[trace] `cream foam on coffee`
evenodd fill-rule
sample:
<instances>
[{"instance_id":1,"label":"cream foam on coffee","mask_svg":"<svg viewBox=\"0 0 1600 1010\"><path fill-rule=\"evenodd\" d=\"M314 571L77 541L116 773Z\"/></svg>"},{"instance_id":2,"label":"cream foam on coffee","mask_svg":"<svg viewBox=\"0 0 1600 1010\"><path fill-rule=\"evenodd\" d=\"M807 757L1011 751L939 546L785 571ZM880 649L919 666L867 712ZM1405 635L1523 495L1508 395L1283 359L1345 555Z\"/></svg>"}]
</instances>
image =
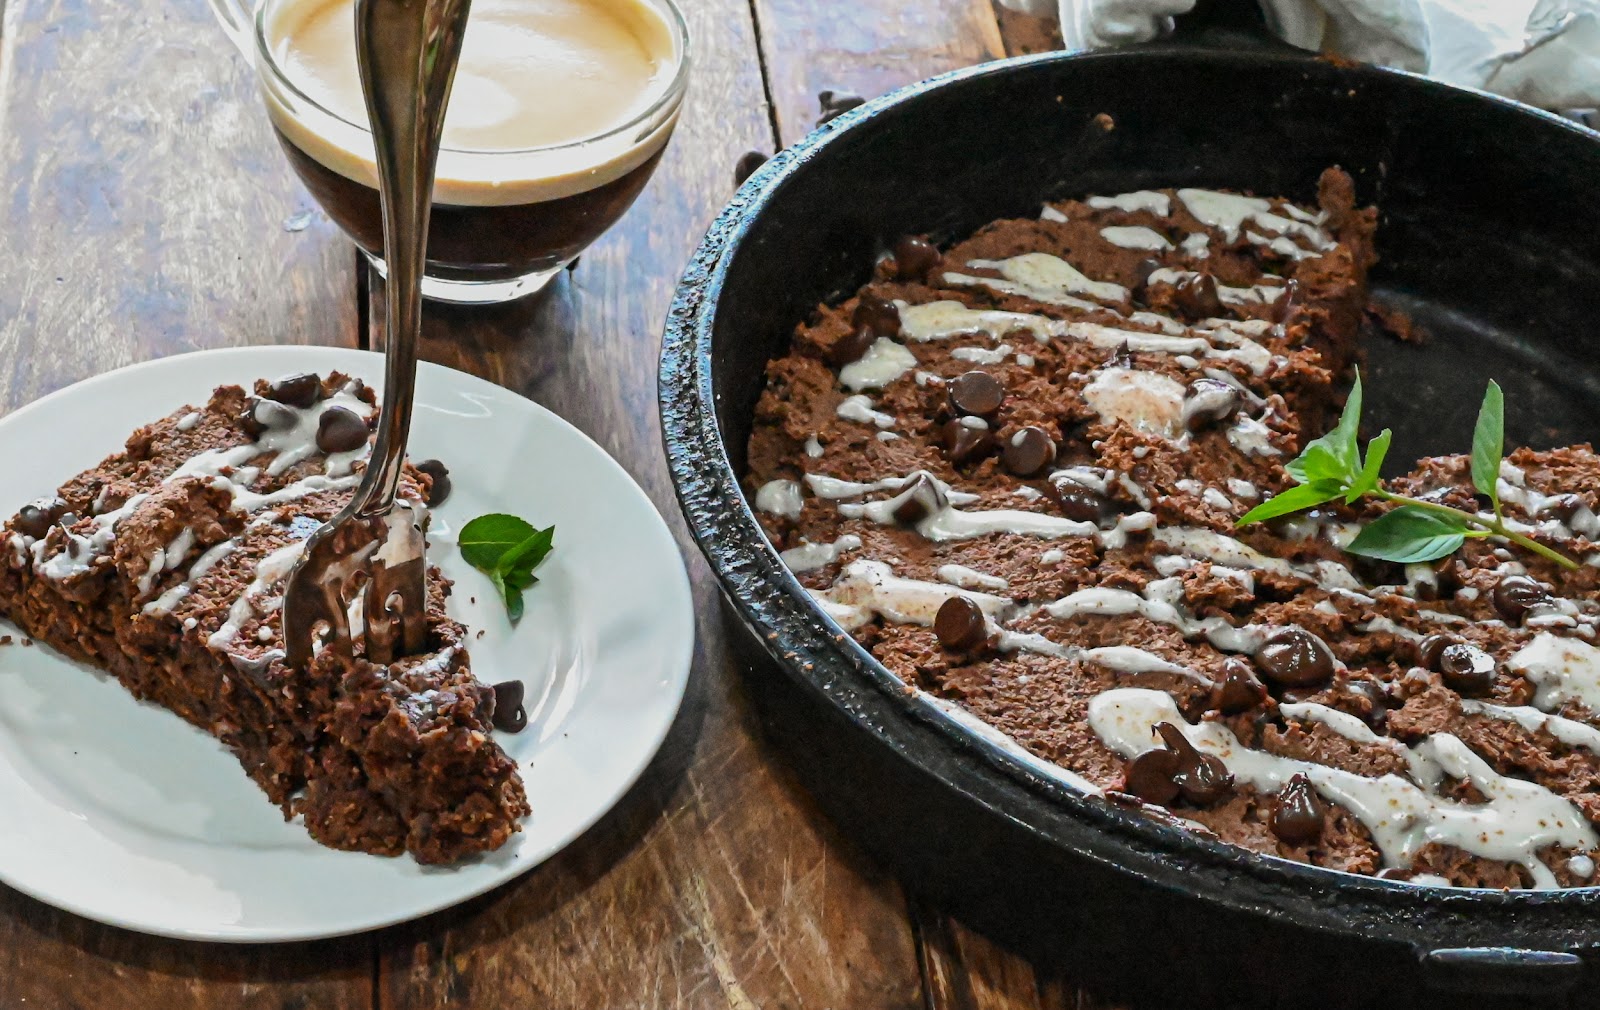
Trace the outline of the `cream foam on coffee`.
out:
<instances>
[{"instance_id":1,"label":"cream foam on coffee","mask_svg":"<svg viewBox=\"0 0 1600 1010\"><path fill-rule=\"evenodd\" d=\"M680 40L663 14L646 0L474 0L447 115L435 189L435 202L459 205L507 205L554 199L604 184L644 162L663 145L675 121L675 112L608 136L643 115L672 87L683 57ZM337 173L376 187L370 136L363 128L367 122L355 56L354 0L285 0L269 8L263 25L268 59L293 88L283 88L267 73L268 108L275 125L301 150Z\"/></svg>"}]
</instances>

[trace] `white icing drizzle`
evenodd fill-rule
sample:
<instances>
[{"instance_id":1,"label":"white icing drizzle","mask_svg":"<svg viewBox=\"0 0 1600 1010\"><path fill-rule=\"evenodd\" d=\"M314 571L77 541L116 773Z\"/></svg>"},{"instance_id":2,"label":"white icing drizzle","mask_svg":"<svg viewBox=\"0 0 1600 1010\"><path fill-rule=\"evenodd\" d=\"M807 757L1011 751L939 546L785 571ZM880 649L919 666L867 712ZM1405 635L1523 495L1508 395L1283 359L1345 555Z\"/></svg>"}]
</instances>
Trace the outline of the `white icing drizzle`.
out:
<instances>
[{"instance_id":1,"label":"white icing drizzle","mask_svg":"<svg viewBox=\"0 0 1600 1010\"><path fill-rule=\"evenodd\" d=\"M996 337L1019 331L1028 331L1041 344L1066 332L1066 323L1034 314L970 308L960 302L952 300L940 300L919 305L897 302L901 323L901 336L908 340L923 342L955 336L981 333Z\"/></svg>"},{"instance_id":2,"label":"white icing drizzle","mask_svg":"<svg viewBox=\"0 0 1600 1010\"><path fill-rule=\"evenodd\" d=\"M297 540L266 555L257 565L253 579L231 605L227 619L208 639L207 643L213 650L224 650L236 638L244 623L258 613L269 613L282 606L281 596L264 599L272 588L285 579L304 551L305 541Z\"/></svg>"},{"instance_id":3,"label":"white icing drizzle","mask_svg":"<svg viewBox=\"0 0 1600 1010\"><path fill-rule=\"evenodd\" d=\"M814 459L819 458L823 455L824 451L823 447L815 434L809 436L804 444L804 450L808 458Z\"/></svg>"},{"instance_id":4,"label":"white icing drizzle","mask_svg":"<svg viewBox=\"0 0 1600 1010\"><path fill-rule=\"evenodd\" d=\"M170 543L154 552L145 571L135 582L138 594L142 595L150 592L155 582L163 572L176 568L181 564L194 545L196 535L192 529L184 527Z\"/></svg>"},{"instance_id":5,"label":"white icing drizzle","mask_svg":"<svg viewBox=\"0 0 1600 1010\"><path fill-rule=\"evenodd\" d=\"M1243 499L1255 499L1260 497L1260 492L1252 482L1239 478L1228 478L1226 482L1229 491L1237 497Z\"/></svg>"},{"instance_id":6,"label":"white icing drizzle","mask_svg":"<svg viewBox=\"0 0 1600 1010\"><path fill-rule=\"evenodd\" d=\"M844 366L839 372L840 384L854 393L866 389L878 389L888 385L915 367L917 362L915 356L904 345L884 337L879 337L869 347L861 358Z\"/></svg>"},{"instance_id":7,"label":"white icing drizzle","mask_svg":"<svg viewBox=\"0 0 1600 1010\"><path fill-rule=\"evenodd\" d=\"M164 591L161 595L142 606L142 613L155 614L170 612L174 606L191 592L194 584L219 562L236 550L238 546L237 540L230 539L213 546L199 556L186 573L184 580Z\"/></svg>"},{"instance_id":8,"label":"white icing drizzle","mask_svg":"<svg viewBox=\"0 0 1600 1010\"><path fill-rule=\"evenodd\" d=\"M1236 241L1245 223L1249 222L1264 230L1285 236L1295 236L1305 239L1315 251L1326 251L1336 246L1331 238L1314 223L1274 214L1272 203L1268 200L1209 190L1185 188L1178 191L1179 198L1192 215L1206 225L1219 229L1228 242Z\"/></svg>"},{"instance_id":9,"label":"white icing drizzle","mask_svg":"<svg viewBox=\"0 0 1600 1010\"><path fill-rule=\"evenodd\" d=\"M1065 222L1069 220L1067 216L1053 206L1046 204L1042 209L1040 215L1041 220L1056 222Z\"/></svg>"},{"instance_id":10,"label":"white icing drizzle","mask_svg":"<svg viewBox=\"0 0 1600 1010\"><path fill-rule=\"evenodd\" d=\"M1059 564L1065 559L1065 555L1063 551L1058 548L1052 548L1040 554L1040 562L1044 564Z\"/></svg>"},{"instance_id":11,"label":"white icing drizzle","mask_svg":"<svg viewBox=\"0 0 1600 1010\"><path fill-rule=\"evenodd\" d=\"M758 510L790 519L797 518L803 509L802 493L797 481L785 479L775 479L764 484L758 489L755 499L755 505Z\"/></svg>"},{"instance_id":12,"label":"white icing drizzle","mask_svg":"<svg viewBox=\"0 0 1600 1010\"><path fill-rule=\"evenodd\" d=\"M1018 294L1043 302L1093 308L1098 307L1072 296L1083 295L1102 301L1115 302L1126 301L1128 289L1115 283L1092 280L1063 259L1046 253L1025 253L1005 260L972 260L968 265L974 268L995 270L1005 280L954 273L945 273L945 282L965 286L984 286L1003 293Z\"/></svg>"},{"instance_id":13,"label":"white icing drizzle","mask_svg":"<svg viewBox=\"0 0 1600 1010\"><path fill-rule=\"evenodd\" d=\"M1271 429L1260 420L1242 414L1227 428L1225 433L1230 445L1244 454L1269 457L1282 455L1282 450L1270 441Z\"/></svg>"},{"instance_id":14,"label":"white icing drizzle","mask_svg":"<svg viewBox=\"0 0 1600 1010\"><path fill-rule=\"evenodd\" d=\"M835 561L847 551L859 549L862 545L860 538L852 534L845 534L829 544L819 544L803 541L801 545L782 552L780 556L789 569L796 574L804 573L827 566Z\"/></svg>"},{"instance_id":15,"label":"white icing drizzle","mask_svg":"<svg viewBox=\"0 0 1600 1010\"><path fill-rule=\"evenodd\" d=\"M201 419L201 414L197 411L189 411L179 418L175 425L176 430L186 432L191 430L198 424Z\"/></svg>"},{"instance_id":16,"label":"white icing drizzle","mask_svg":"<svg viewBox=\"0 0 1600 1010\"><path fill-rule=\"evenodd\" d=\"M1161 217L1169 216L1170 210L1170 198L1165 194L1157 191L1143 190L1110 196L1100 195L1086 197L1085 204L1092 209L1101 210L1115 209L1126 212L1147 211Z\"/></svg>"},{"instance_id":17,"label":"white icing drizzle","mask_svg":"<svg viewBox=\"0 0 1600 1010\"><path fill-rule=\"evenodd\" d=\"M1128 759L1155 747L1154 726L1171 722L1198 750L1219 757L1236 779L1265 792L1278 792L1292 775L1304 774L1320 795L1346 809L1367 828L1388 866L1407 867L1426 844L1442 843L1491 860L1513 862L1526 867L1540 889L1558 886L1554 874L1536 855L1551 844L1586 851L1600 845L1600 839L1573 804L1537 784L1501 776L1453 735L1437 733L1411 748L1421 780L1415 783L1392 773L1375 779L1327 766L1247 749L1225 726L1212 722L1190 725L1166 692L1122 687L1101 693L1089 702L1089 726L1107 746ZM1455 803L1434 792L1446 776L1470 781L1486 798L1482 804Z\"/></svg>"},{"instance_id":18,"label":"white icing drizzle","mask_svg":"<svg viewBox=\"0 0 1600 1010\"><path fill-rule=\"evenodd\" d=\"M864 394L857 394L845 398L836 409L836 414L842 419L871 424L881 429L886 429L894 426L895 418L891 415L876 410L873 401Z\"/></svg>"},{"instance_id":19,"label":"white icing drizzle","mask_svg":"<svg viewBox=\"0 0 1600 1010\"><path fill-rule=\"evenodd\" d=\"M1541 632L1507 660L1507 667L1526 676L1537 687L1533 705L1547 711L1555 710L1568 701L1580 702L1594 712L1600 712L1600 648L1576 638L1562 636L1549 632Z\"/></svg>"},{"instance_id":20,"label":"white icing drizzle","mask_svg":"<svg viewBox=\"0 0 1600 1010\"><path fill-rule=\"evenodd\" d=\"M1504 706L1472 699L1462 699L1461 704L1464 712L1516 723L1532 734L1543 730L1564 744L1585 749L1600 756L1600 730L1583 722L1559 716L1547 714L1532 706Z\"/></svg>"},{"instance_id":21,"label":"white icing drizzle","mask_svg":"<svg viewBox=\"0 0 1600 1010\"><path fill-rule=\"evenodd\" d=\"M1002 343L992 349L973 347L961 347L951 350L951 358L967 361L978 364L986 364L990 365L1002 363L1013 350L1012 344Z\"/></svg>"},{"instance_id":22,"label":"white icing drizzle","mask_svg":"<svg viewBox=\"0 0 1600 1010\"><path fill-rule=\"evenodd\" d=\"M1111 367L1100 370L1082 392L1083 398L1104 423L1122 422L1140 432L1174 440L1183 434L1182 413L1185 387L1170 377L1161 373L1131 368Z\"/></svg>"},{"instance_id":23,"label":"white icing drizzle","mask_svg":"<svg viewBox=\"0 0 1600 1010\"><path fill-rule=\"evenodd\" d=\"M1005 589L1009 587L1009 583L1006 579L986 573L958 564L947 564L940 567L936 573L939 579L950 584L971 589Z\"/></svg>"},{"instance_id":24,"label":"white icing drizzle","mask_svg":"<svg viewBox=\"0 0 1600 1010\"><path fill-rule=\"evenodd\" d=\"M931 626L939 607L952 597L959 596L972 600L990 617L1003 613L1012 605L1005 598L935 583L897 577L889 565L876 560L856 560L847 565L831 587L823 591L811 590L812 596L831 605L829 615L849 631L879 616L890 622Z\"/></svg>"},{"instance_id":25,"label":"white icing drizzle","mask_svg":"<svg viewBox=\"0 0 1600 1010\"><path fill-rule=\"evenodd\" d=\"M1101 229L1100 233L1107 242L1120 248L1153 251L1169 251L1174 248L1171 242L1159 233L1147 227L1137 226L1109 226Z\"/></svg>"},{"instance_id":26,"label":"white icing drizzle","mask_svg":"<svg viewBox=\"0 0 1600 1010\"><path fill-rule=\"evenodd\" d=\"M1233 627L1220 615L1198 620L1181 610L1182 584L1179 578L1166 578L1149 583L1142 594L1114 588L1096 587L1079 590L1040 608L1058 620L1067 620L1081 615L1116 616L1136 614L1151 622L1175 627L1185 638L1203 637L1222 651L1253 653L1274 629L1270 627L1253 625Z\"/></svg>"},{"instance_id":27,"label":"white icing drizzle","mask_svg":"<svg viewBox=\"0 0 1600 1010\"><path fill-rule=\"evenodd\" d=\"M899 439L901 436L897 433L890 431L879 431L876 435L876 439L881 442L887 442Z\"/></svg>"},{"instance_id":28,"label":"white icing drizzle","mask_svg":"<svg viewBox=\"0 0 1600 1010\"><path fill-rule=\"evenodd\" d=\"M1226 304L1236 305L1249 304L1274 304L1287 290L1280 284L1270 284L1263 281L1249 287L1235 287L1216 282L1216 289L1219 300ZM1151 273L1148 283L1176 285L1201 275L1193 271L1184 271L1162 268Z\"/></svg>"},{"instance_id":29,"label":"white icing drizzle","mask_svg":"<svg viewBox=\"0 0 1600 1010\"><path fill-rule=\"evenodd\" d=\"M1189 235L1179 244L1182 252L1194 259L1205 259L1210 257L1209 246L1211 236L1203 232L1197 232Z\"/></svg>"}]
</instances>

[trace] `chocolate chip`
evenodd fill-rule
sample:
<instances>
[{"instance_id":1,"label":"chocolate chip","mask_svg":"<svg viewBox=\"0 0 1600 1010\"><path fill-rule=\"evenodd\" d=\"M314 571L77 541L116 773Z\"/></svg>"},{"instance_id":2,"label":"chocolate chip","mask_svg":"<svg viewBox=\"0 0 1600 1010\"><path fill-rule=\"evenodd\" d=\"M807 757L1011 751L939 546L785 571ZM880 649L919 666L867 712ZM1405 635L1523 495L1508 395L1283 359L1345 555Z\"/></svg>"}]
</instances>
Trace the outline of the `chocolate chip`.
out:
<instances>
[{"instance_id":1,"label":"chocolate chip","mask_svg":"<svg viewBox=\"0 0 1600 1010\"><path fill-rule=\"evenodd\" d=\"M492 724L495 729L511 733L519 732L527 726L528 719L524 706L525 687L521 681L514 680L493 684L494 704L492 718Z\"/></svg>"},{"instance_id":2,"label":"chocolate chip","mask_svg":"<svg viewBox=\"0 0 1600 1010\"><path fill-rule=\"evenodd\" d=\"M448 499L452 486L447 468L439 459L428 459L414 464L416 469L428 475L432 480L427 496L426 503L432 507L440 506Z\"/></svg>"},{"instance_id":3,"label":"chocolate chip","mask_svg":"<svg viewBox=\"0 0 1600 1010\"><path fill-rule=\"evenodd\" d=\"M1177 756L1178 766L1172 780L1185 800L1197 806L1208 806L1222 799L1231 792L1233 780L1224 763L1216 756L1202 753L1195 748L1173 723L1162 722L1155 727L1169 750Z\"/></svg>"},{"instance_id":4,"label":"chocolate chip","mask_svg":"<svg viewBox=\"0 0 1600 1010\"><path fill-rule=\"evenodd\" d=\"M333 453L353 451L366 444L369 433L366 420L350 408L335 405L323 411L319 419L316 444L323 453Z\"/></svg>"},{"instance_id":5,"label":"chocolate chip","mask_svg":"<svg viewBox=\"0 0 1600 1010\"><path fill-rule=\"evenodd\" d=\"M763 152L752 150L742 155L736 164L734 175L735 187L741 186L758 169L770 158Z\"/></svg>"},{"instance_id":6,"label":"chocolate chip","mask_svg":"<svg viewBox=\"0 0 1600 1010\"><path fill-rule=\"evenodd\" d=\"M1383 686L1374 681L1350 681L1346 686L1347 693L1367 702L1367 712L1362 716L1363 720L1375 729L1381 729L1386 721L1389 698Z\"/></svg>"},{"instance_id":7,"label":"chocolate chip","mask_svg":"<svg viewBox=\"0 0 1600 1010\"><path fill-rule=\"evenodd\" d=\"M1061 485L1051 481L1043 484L1043 492L1056 506L1063 516L1074 521L1098 523L1106 514L1108 503L1101 495L1087 488L1072 484Z\"/></svg>"},{"instance_id":8,"label":"chocolate chip","mask_svg":"<svg viewBox=\"0 0 1600 1010\"><path fill-rule=\"evenodd\" d=\"M921 472L893 498L891 513L896 520L907 525L912 525L945 508L948 503L946 497L929 474Z\"/></svg>"},{"instance_id":9,"label":"chocolate chip","mask_svg":"<svg viewBox=\"0 0 1600 1010\"><path fill-rule=\"evenodd\" d=\"M958 415L986 417L993 415L999 410L1005 399L1005 390L1003 385L989 373L974 369L956 377L948 384L948 397L950 408Z\"/></svg>"},{"instance_id":10,"label":"chocolate chip","mask_svg":"<svg viewBox=\"0 0 1600 1010\"><path fill-rule=\"evenodd\" d=\"M1127 340L1123 340L1107 359L1103 367L1109 368L1113 367L1127 369L1135 367L1135 360L1132 353L1130 344Z\"/></svg>"},{"instance_id":11,"label":"chocolate chip","mask_svg":"<svg viewBox=\"0 0 1600 1010\"><path fill-rule=\"evenodd\" d=\"M1466 643L1454 643L1444 647L1438 654L1437 668L1445 685L1463 696L1479 696L1488 694L1492 689L1495 679L1496 662L1488 653L1473 645Z\"/></svg>"},{"instance_id":12,"label":"chocolate chip","mask_svg":"<svg viewBox=\"0 0 1600 1010\"><path fill-rule=\"evenodd\" d=\"M899 336L901 329L901 322L898 308L894 303L871 294L861 294L853 313L853 322L859 328L866 328L877 336L894 337Z\"/></svg>"},{"instance_id":13,"label":"chocolate chip","mask_svg":"<svg viewBox=\"0 0 1600 1010\"><path fill-rule=\"evenodd\" d=\"M1494 605L1508 623L1519 624L1530 610L1549 604L1552 599L1548 591L1536 581L1526 576L1514 575L1502 578L1493 591L1492 597Z\"/></svg>"},{"instance_id":14,"label":"chocolate chip","mask_svg":"<svg viewBox=\"0 0 1600 1010\"><path fill-rule=\"evenodd\" d=\"M865 99L861 96L850 92L827 89L819 93L818 100L821 113L817 121L818 126L824 125L840 115L865 103Z\"/></svg>"},{"instance_id":15,"label":"chocolate chip","mask_svg":"<svg viewBox=\"0 0 1600 1010\"><path fill-rule=\"evenodd\" d=\"M1005 440L1002 456L1002 461L1009 472L1020 477L1033 476L1052 462L1056 455L1056 445L1048 433L1038 426L1025 426Z\"/></svg>"},{"instance_id":16,"label":"chocolate chip","mask_svg":"<svg viewBox=\"0 0 1600 1010\"><path fill-rule=\"evenodd\" d=\"M969 598L962 596L952 596L941 605L935 616L934 631L941 644L950 649L971 650L985 643L987 639L987 627L982 609Z\"/></svg>"},{"instance_id":17,"label":"chocolate chip","mask_svg":"<svg viewBox=\"0 0 1600 1010\"><path fill-rule=\"evenodd\" d=\"M1542 518L1546 517L1551 518L1563 523L1569 522L1585 505L1584 499L1580 495L1569 493L1552 497L1541 503L1537 515Z\"/></svg>"},{"instance_id":18,"label":"chocolate chip","mask_svg":"<svg viewBox=\"0 0 1600 1010\"><path fill-rule=\"evenodd\" d=\"M1209 318L1219 316L1224 308L1219 296L1215 280L1208 274L1204 273L1186 277L1174 287L1174 300L1179 310L1191 318Z\"/></svg>"},{"instance_id":19,"label":"chocolate chip","mask_svg":"<svg viewBox=\"0 0 1600 1010\"><path fill-rule=\"evenodd\" d=\"M918 236L907 236L902 238L895 244L893 252L896 276L903 281L924 281L932 271L938 267L941 261L941 256L937 247L928 239Z\"/></svg>"},{"instance_id":20,"label":"chocolate chip","mask_svg":"<svg viewBox=\"0 0 1600 1010\"><path fill-rule=\"evenodd\" d=\"M986 428L973 427L963 423L965 419L953 419L945 424L941 430L947 457L952 464L962 464L982 457L992 449L995 443L994 435Z\"/></svg>"},{"instance_id":21,"label":"chocolate chip","mask_svg":"<svg viewBox=\"0 0 1600 1010\"><path fill-rule=\"evenodd\" d=\"M269 399L298 408L307 408L320 401L323 391L320 377L312 373L298 373L280 378L269 386L266 395Z\"/></svg>"},{"instance_id":22,"label":"chocolate chip","mask_svg":"<svg viewBox=\"0 0 1600 1010\"><path fill-rule=\"evenodd\" d=\"M1131 289L1131 298L1135 303L1148 306L1148 292L1150 277L1163 267L1159 260L1147 258L1140 261L1136 268L1135 282Z\"/></svg>"},{"instance_id":23,"label":"chocolate chip","mask_svg":"<svg viewBox=\"0 0 1600 1010\"><path fill-rule=\"evenodd\" d=\"M1426 669L1437 671L1440 656L1443 650L1450 645L1455 644L1455 639L1443 634L1433 634L1425 637L1416 643L1416 665Z\"/></svg>"},{"instance_id":24,"label":"chocolate chip","mask_svg":"<svg viewBox=\"0 0 1600 1010\"><path fill-rule=\"evenodd\" d=\"M1317 636L1301 628L1292 626L1279 630L1269 637L1254 654L1256 663L1266 677L1279 685L1294 687L1307 687L1325 682L1332 676L1335 666L1334 657L1326 644Z\"/></svg>"},{"instance_id":25,"label":"chocolate chip","mask_svg":"<svg viewBox=\"0 0 1600 1010\"><path fill-rule=\"evenodd\" d=\"M1139 755L1127 763L1124 770L1124 791L1148 803L1164 806L1172 803L1179 796L1179 788L1173 780L1178 771L1178 756L1166 748L1156 748Z\"/></svg>"},{"instance_id":26,"label":"chocolate chip","mask_svg":"<svg viewBox=\"0 0 1600 1010\"><path fill-rule=\"evenodd\" d=\"M1227 383L1217 379L1206 377L1197 379L1188 386L1182 406L1182 421L1186 430L1194 432L1210 425L1220 424L1237 412L1243 401L1239 390Z\"/></svg>"},{"instance_id":27,"label":"chocolate chip","mask_svg":"<svg viewBox=\"0 0 1600 1010\"><path fill-rule=\"evenodd\" d=\"M38 499L22 507L19 511L12 527L24 536L36 539L45 537L53 525L67 513L68 505L64 500L58 497L48 497Z\"/></svg>"},{"instance_id":28,"label":"chocolate chip","mask_svg":"<svg viewBox=\"0 0 1600 1010\"><path fill-rule=\"evenodd\" d=\"M1306 773L1296 773L1280 790L1269 821L1269 826L1274 835L1287 844L1299 846L1312 844L1321 838L1324 827L1324 810L1322 802L1315 792Z\"/></svg>"},{"instance_id":29,"label":"chocolate chip","mask_svg":"<svg viewBox=\"0 0 1600 1010\"><path fill-rule=\"evenodd\" d=\"M841 367L859 360L877 339L876 335L865 327L858 327L839 339L830 347L828 356L832 363Z\"/></svg>"},{"instance_id":30,"label":"chocolate chip","mask_svg":"<svg viewBox=\"0 0 1600 1010\"><path fill-rule=\"evenodd\" d=\"M1255 707L1267 699L1268 693L1265 687L1256 676L1250 663L1238 657L1232 657L1225 661L1223 679L1214 687L1211 705L1224 714L1235 714Z\"/></svg>"}]
</instances>

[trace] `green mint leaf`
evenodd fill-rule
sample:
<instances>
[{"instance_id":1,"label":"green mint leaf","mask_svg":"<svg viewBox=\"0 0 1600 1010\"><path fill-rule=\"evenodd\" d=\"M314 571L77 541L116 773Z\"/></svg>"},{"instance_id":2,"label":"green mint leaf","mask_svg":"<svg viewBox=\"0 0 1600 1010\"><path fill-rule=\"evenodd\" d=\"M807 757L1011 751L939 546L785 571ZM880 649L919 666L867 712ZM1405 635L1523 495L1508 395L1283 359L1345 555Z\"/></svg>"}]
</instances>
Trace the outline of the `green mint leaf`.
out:
<instances>
[{"instance_id":1,"label":"green mint leaf","mask_svg":"<svg viewBox=\"0 0 1600 1010\"><path fill-rule=\"evenodd\" d=\"M530 587L538 581L532 572L548 555L553 549L554 526L536 532L501 556L497 570L508 584L521 589Z\"/></svg>"},{"instance_id":2,"label":"green mint leaf","mask_svg":"<svg viewBox=\"0 0 1600 1010\"><path fill-rule=\"evenodd\" d=\"M458 538L460 553L472 566L486 572L495 568L506 553L521 544L538 531L532 525L515 516L504 514L488 514L472 520L463 527Z\"/></svg>"},{"instance_id":3,"label":"green mint leaf","mask_svg":"<svg viewBox=\"0 0 1600 1010\"><path fill-rule=\"evenodd\" d=\"M1380 434L1369 441L1363 466L1356 480L1346 491L1345 500L1347 504L1355 502L1358 498L1377 487L1379 479L1379 472L1392 440L1392 430L1384 429Z\"/></svg>"},{"instance_id":4,"label":"green mint leaf","mask_svg":"<svg viewBox=\"0 0 1600 1010\"><path fill-rule=\"evenodd\" d=\"M1236 525L1241 527L1303 510L1339 497L1343 492L1343 483L1336 480L1321 480L1292 487L1253 508L1237 521Z\"/></svg>"},{"instance_id":5,"label":"green mint leaf","mask_svg":"<svg viewBox=\"0 0 1600 1010\"><path fill-rule=\"evenodd\" d=\"M473 520L464 526L458 538L458 545L464 560L488 576L497 594L502 598L509 618L513 624L520 620L525 610L522 592L538 582L532 572L548 555L553 548L554 526L540 530L520 518L504 514L489 514Z\"/></svg>"},{"instance_id":6,"label":"green mint leaf","mask_svg":"<svg viewBox=\"0 0 1600 1010\"><path fill-rule=\"evenodd\" d=\"M1504 400L1501 388L1491 379L1487 387L1474 430L1471 453L1471 472L1474 487L1489 498L1497 517L1502 513L1497 491L1497 481L1504 452Z\"/></svg>"},{"instance_id":7,"label":"green mint leaf","mask_svg":"<svg viewBox=\"0 0 1600 1010\"><path fill-rule=\"evenodd\" d=\"M1347 485L1356 481L1361 470L1361 460L1357 435L1360 423L1363 396L1360 376L1358 371L1340 418L1335 427L1321 437L1309 443L1298 458L1287 465L1286 470L1293 478L1302 483L1311 483L1319 480L1336 479Z\"/></svg>"},{"instance_id":8,"label":"green mint leaf","mask_svg":"<svg viewBox=\"0 0 1600 1010\"><path fill-rule=\"evenodd\" d=\"M1351 553L1401 563L1412 563L1433 561L1453 553L1461 547L1469 530L1464 520L1406 504L1394 509L1364 527L1359 534L1345 549Z\"/></svg>"}]
</instances>

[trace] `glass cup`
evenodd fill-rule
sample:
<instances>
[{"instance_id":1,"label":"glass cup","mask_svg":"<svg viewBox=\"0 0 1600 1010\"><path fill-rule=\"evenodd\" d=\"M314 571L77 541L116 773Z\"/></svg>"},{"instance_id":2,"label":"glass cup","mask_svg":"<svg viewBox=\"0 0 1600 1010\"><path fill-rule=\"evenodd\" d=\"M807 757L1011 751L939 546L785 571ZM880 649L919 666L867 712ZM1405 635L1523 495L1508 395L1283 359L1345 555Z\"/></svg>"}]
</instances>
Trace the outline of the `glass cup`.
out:
<instances>
[{"instance_id":1,"label":"glass cup","mask_svg":"<svg viewBox=\"0 0 1600 1010\"><path fill-rule=\"evenodd\" d=\"M689 43L686 23L674 0L639 0L661 15L672 44L671 62L655 80L650 104L624 124L568 143L511 150L490 150L444 147L440 152L430 221L423 295L438 301L479 304L503 302L537 292L623 215L649 180L674 129L688 83ZM211 0L214 11L240 50L254 65L274 130L296 173L332 220L347 233L380 273L384 273L380 208L372 136L367 126L339 115L307 96L286 74L276 53L284 12L306 0Z\"/></svg>"}]
</instances>

